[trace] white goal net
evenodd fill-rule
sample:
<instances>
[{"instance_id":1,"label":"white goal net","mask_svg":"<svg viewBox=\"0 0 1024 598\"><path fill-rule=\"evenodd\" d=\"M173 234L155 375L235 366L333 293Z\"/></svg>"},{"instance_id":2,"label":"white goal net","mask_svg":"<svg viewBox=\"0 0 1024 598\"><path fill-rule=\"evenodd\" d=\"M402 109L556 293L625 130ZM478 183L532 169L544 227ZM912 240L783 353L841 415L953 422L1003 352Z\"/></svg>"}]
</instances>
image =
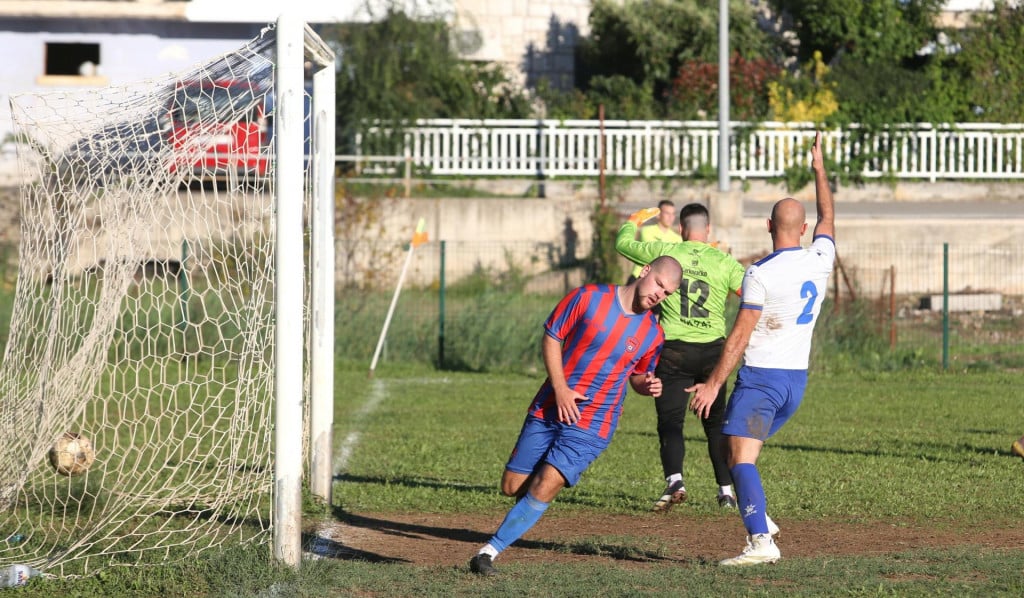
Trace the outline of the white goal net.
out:
<instances>
[{"instance_id":1,"label":"white goal net","mask_svg":"<svg viewBox=\"0 0 1024 598\"><path fill-rule=\"evenodd\" d=\"M333 78L333 56L309 28L299 24L297 73L306 70L294 98L305 97L302 108L281 91L280 22L243 46L186 72L130 85L80 91L23 94L12 98L12 112L20 142L19 163L26 181L21 187L18 274L9 332L0 377L0 564L23 563L56 575L85 574L109 565L153 563L185 558L227 542L271 542L281 477L275 470L275 387L281 385L280 338L300 338L300 373L293 383L299 411L308 401L310 350L304 335L279 331L281 250L277 198L300 182L297 226L290 243L299 245L299 285L305 285L312 259L309 200L322 183L323 150L333 152L333 131L316 119L313 72L329 68ZM299 293L298 315L288 323L307 329L314 310L309 290ZM298 175L281 179L285 152ZM282 105L304 118L282 117Z\"/></svg>"}]
</instances>

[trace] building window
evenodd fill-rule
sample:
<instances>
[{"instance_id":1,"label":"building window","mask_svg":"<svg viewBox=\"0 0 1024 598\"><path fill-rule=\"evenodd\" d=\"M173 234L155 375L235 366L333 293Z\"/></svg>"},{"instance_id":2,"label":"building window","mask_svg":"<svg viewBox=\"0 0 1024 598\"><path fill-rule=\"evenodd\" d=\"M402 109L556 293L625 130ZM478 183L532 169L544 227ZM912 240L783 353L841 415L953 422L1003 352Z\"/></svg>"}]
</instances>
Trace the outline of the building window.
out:
<instances>
[{"instance_id":1,"label":"building window","mask_svg":"<svg viewBox=\"0 0 1024 598\"><path fill-rule=\"evenodd\" d=\"M100 60L100 45L96 43L79 43L47 42L45 46L44 73L36 80L41 85L107 85L107 78L99 74Z\"/></svg>"}]
</instances>

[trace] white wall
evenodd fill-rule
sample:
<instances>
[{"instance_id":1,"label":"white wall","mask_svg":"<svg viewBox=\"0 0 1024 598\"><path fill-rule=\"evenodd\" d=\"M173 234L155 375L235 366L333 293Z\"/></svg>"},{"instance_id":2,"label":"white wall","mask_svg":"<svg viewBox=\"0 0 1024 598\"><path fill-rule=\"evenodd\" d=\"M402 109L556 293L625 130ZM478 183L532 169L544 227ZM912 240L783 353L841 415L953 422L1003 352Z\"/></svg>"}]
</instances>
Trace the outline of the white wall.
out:
<instances>
[{"instance_id":1,"label":"white wall","mask_svg":"<svg viewBox=\"0 0 1024 598\"><path fill-rule=\"evenodd\" d=\"M504 64L509 72L520 75L520 83L534 84L538 78L547 77L556 86L567 89L572 87L574 71L574 49L580 38L589 33L590 0L509 0L502 2L486 0L457 0L455 27L465 37L477 37L480 46L463 54L469 59Z\"/></svg>"},{"instance_id":2,"label":"white wall","mask_svg":"<svg viewBox=\"0 0 1024 598\"><path fill-rule=\"evenodd\" d=\"M258 25L191 25L187 23L140 20L123 20L112 24L97 22L86 23L71 19L0 20L0 45L9 56L18 56L17 60L0 60L0 142L12 129L9 99L12 94L62 89L76 89L124 84L186 69L228 51L235 49L258 33ZM79 79L39 80L45 73L46 43L87 43L100 45L100 61L96 77Z\"/></svg>"}]
</instances>

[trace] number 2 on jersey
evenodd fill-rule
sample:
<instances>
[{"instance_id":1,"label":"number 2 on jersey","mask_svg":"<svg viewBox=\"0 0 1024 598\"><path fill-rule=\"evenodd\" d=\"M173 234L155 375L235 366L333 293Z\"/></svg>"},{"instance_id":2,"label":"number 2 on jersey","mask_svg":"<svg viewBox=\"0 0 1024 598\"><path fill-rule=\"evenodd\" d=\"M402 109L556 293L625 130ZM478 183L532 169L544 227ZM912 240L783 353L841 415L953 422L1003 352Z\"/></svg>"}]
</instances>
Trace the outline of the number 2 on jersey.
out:
<instances>
[{"instance_id":1,"label":"number 2 on jersey","mask_svg":"<svg viewBox=\"0 0 1024 598\"><path fill-rule=\"evenodd\" d=\"M796 321L797 324L807 324L813 322L813 311L814 303L818 295L817 289L813 282L807 281L801 286L800 297L808 299Z\"/></svg>"}]
</instances>

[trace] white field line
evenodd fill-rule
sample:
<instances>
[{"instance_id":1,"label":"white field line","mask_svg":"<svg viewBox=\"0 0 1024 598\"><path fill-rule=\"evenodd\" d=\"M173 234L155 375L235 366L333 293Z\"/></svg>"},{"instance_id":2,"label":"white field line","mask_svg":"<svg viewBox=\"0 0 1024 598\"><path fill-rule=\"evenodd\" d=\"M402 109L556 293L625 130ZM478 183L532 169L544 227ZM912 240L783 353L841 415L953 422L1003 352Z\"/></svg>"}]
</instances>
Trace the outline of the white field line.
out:
<instances>
[{"instance_id":1,"label":"white field line","mask_svg":"<svg viewBox=\"0 0 1024 598\"><path fill-rule=\"evenodd\" d=\"M367 400L351 419L349 424L352 431L347 434L339 446L333 462L335 475L345 470L349 461L359 441L363 420L375 411L380 404L389 396L387 383L381 379L375 377L371 383L370 392ZM416 384L450 383L448 377L442 378L401 379L400 383L405 384L411 383Z\"/></svg>"},{"instance_id":2,"label":"white field line","mask_svg":"<svg viewBox=\"0 0 1024 598\"><path fill-rule=\"evenodd\" d=\"M352 429L340 444L334 459L334 473L338 474L346 469L349 460L359 440L362 421L375 410L381 404L388 394L385 384L382 380L376 378L371 381L370 393L367 400L355 414L350 423Z\"/></svg>"}]
</instances>

